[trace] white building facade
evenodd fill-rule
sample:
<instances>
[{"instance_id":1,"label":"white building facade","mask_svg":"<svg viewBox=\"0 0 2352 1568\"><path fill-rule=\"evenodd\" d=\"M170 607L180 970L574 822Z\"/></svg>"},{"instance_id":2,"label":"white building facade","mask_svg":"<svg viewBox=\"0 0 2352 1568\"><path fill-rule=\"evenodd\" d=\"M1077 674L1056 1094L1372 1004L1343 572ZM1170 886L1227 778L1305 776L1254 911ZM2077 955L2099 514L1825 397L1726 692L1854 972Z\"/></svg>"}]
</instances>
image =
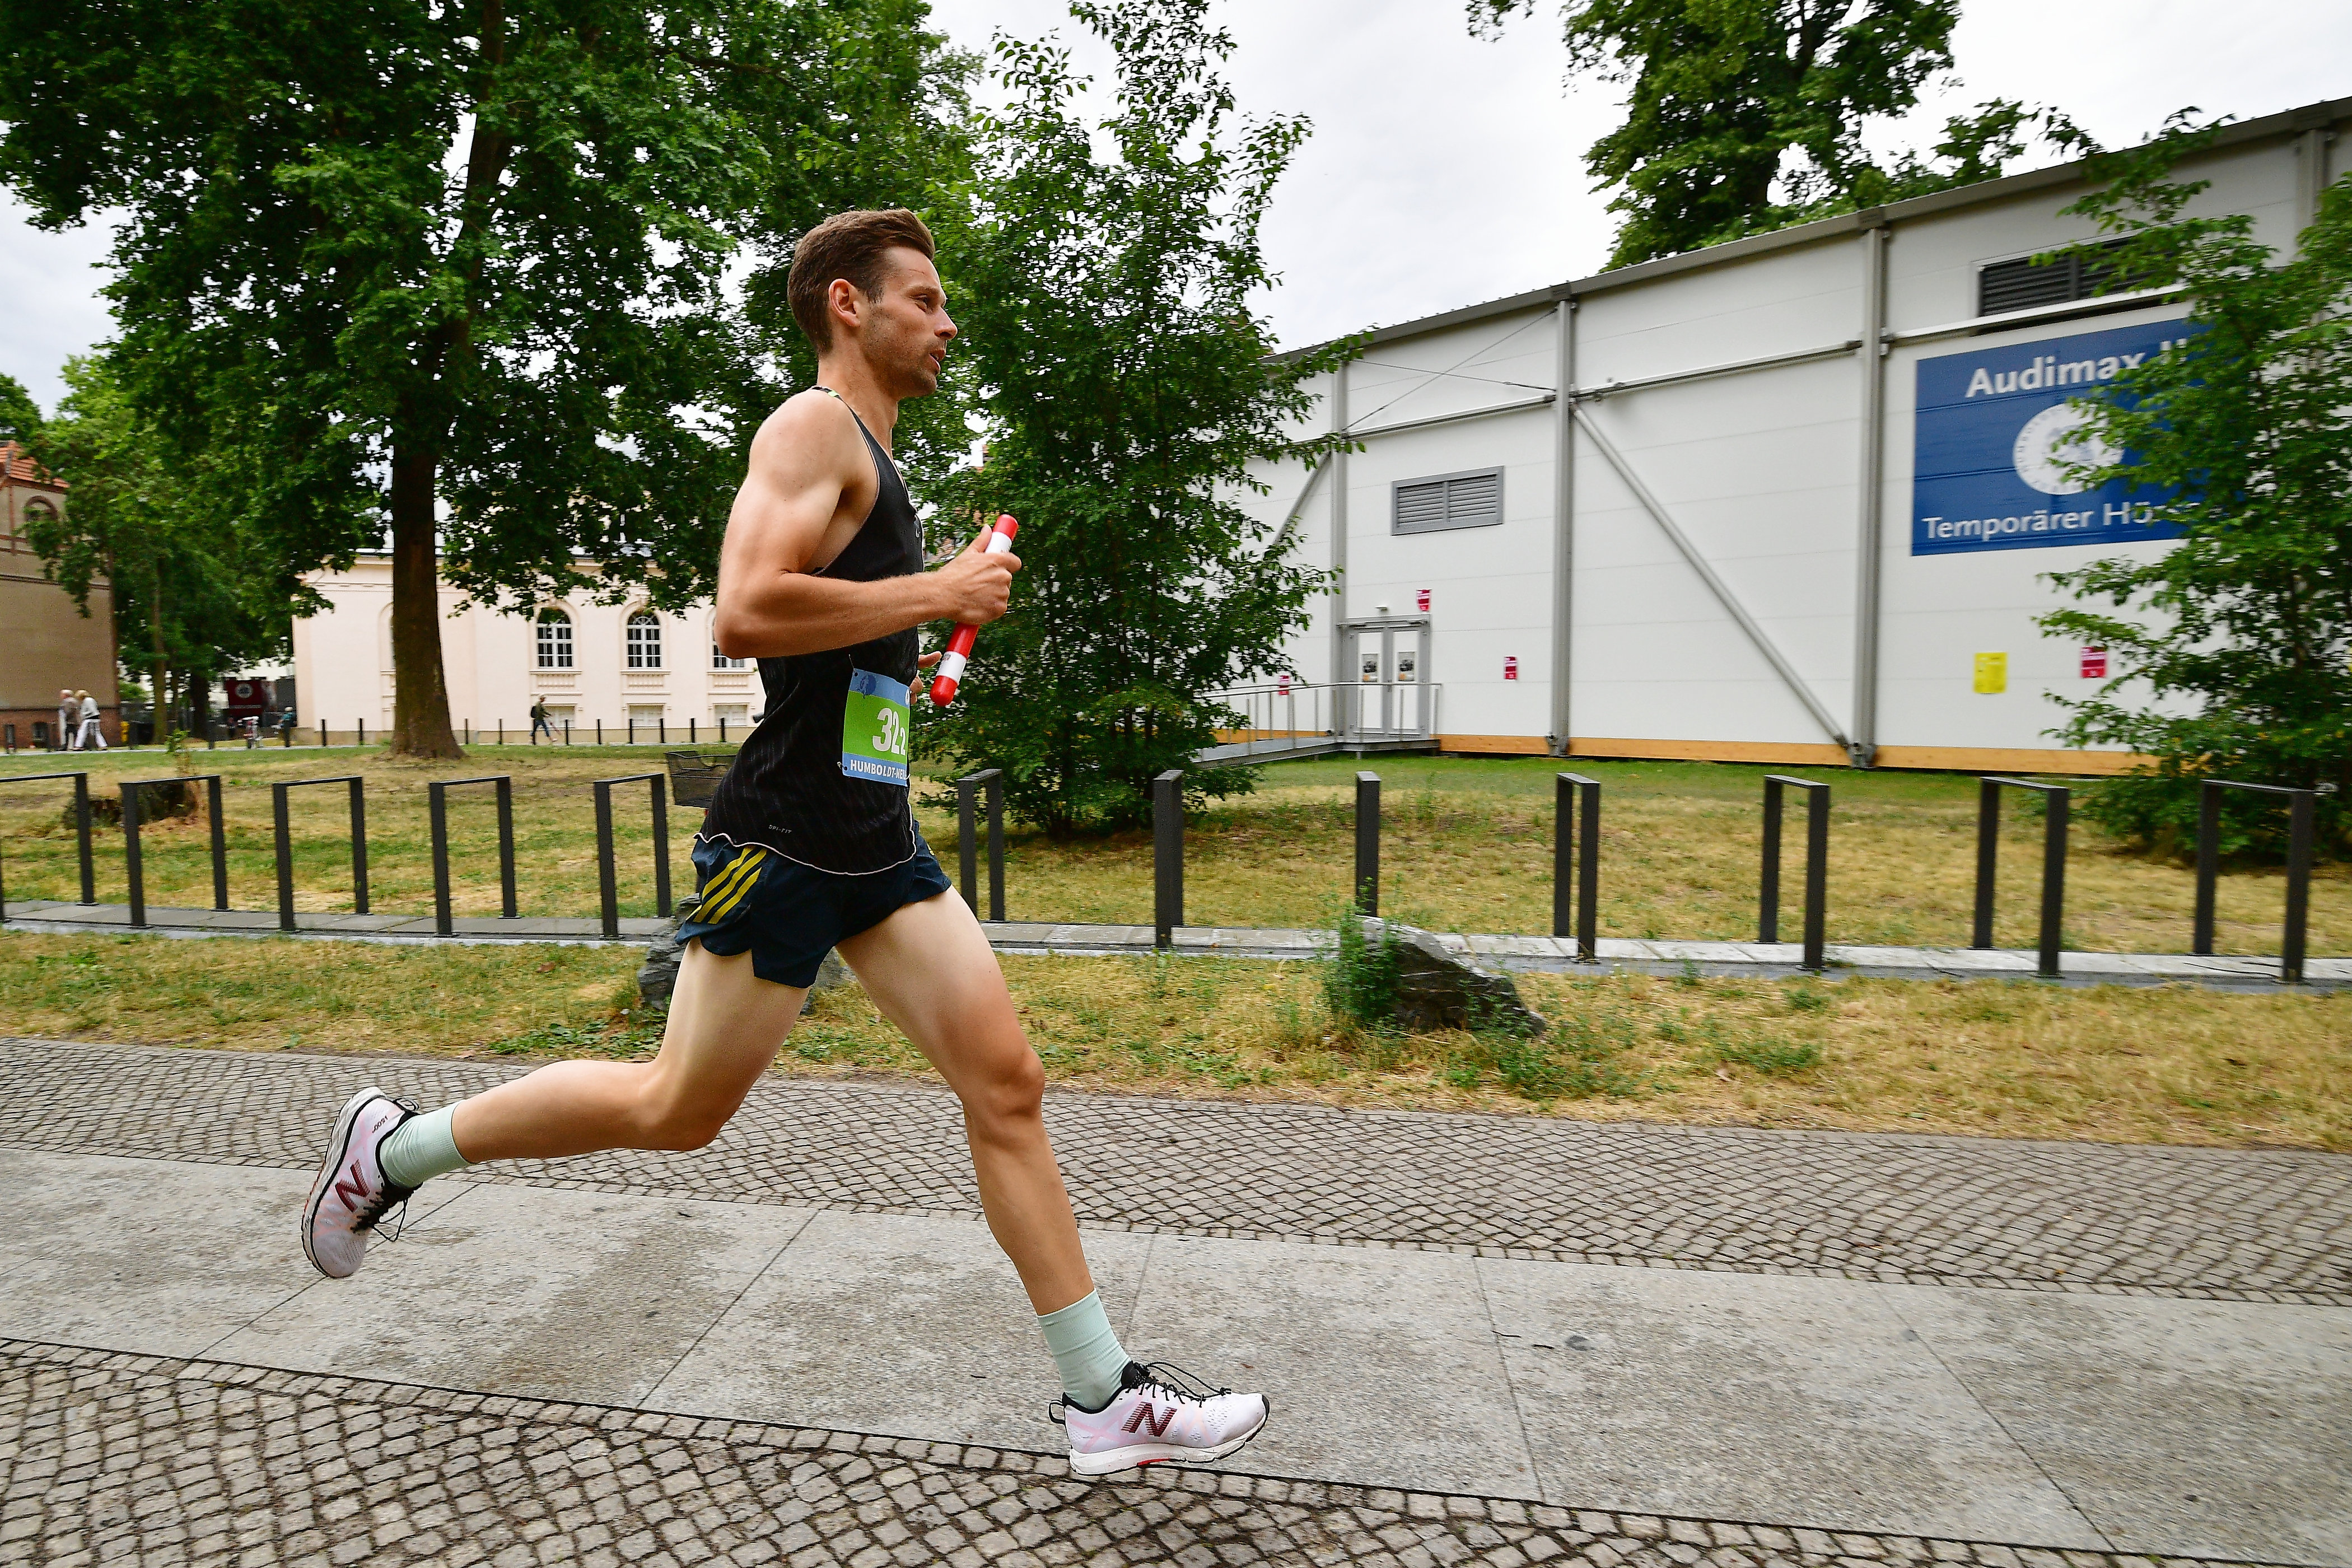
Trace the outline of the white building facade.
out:
<instances>
[{"instance_id":1,"label":"white building facade","mask_svg":"<svg viewBox=\"0 0 2352 1568\"><path fill-rule=\"evenodd\" d=\"M2161 552L2130 494L2081 491L2065 469L2084 456L2056 439L2077 421L2064 401L2183 337L2184 300L2163 289L2100 295L2095 273L2034 257L2098 235L2063 208L2090 189L2077 163L1764 235L1382 330L1348 369L1322 381L1316 428L1347 430L1361 450L1265 474L1272 493L1247 499L1271 524L1287 522L1303 558L1341 574L1290 653L1309 683L1385 683L1400 712L1424 701L1444 750L2095 773L2126 765L2125 754L2065 752L2045 734L2064 717L2049 695L2088 695L2106 678L2105 653L2042 636L2033 617L2070 602L2042 575L2106 555ZM2352 110L2349 99L2231 128L2179 173L2211 184L2191 213L2242 213L2283 256L2313 217Z\"/></svg>"},{"instance_id":2,"label":"white building facade","mask_svg":"<svg viewBox=\"0 0 2352 1568\"><path fill-rule=\"evenodd\" d=\"M717 654L707 603L678 613L656 609L640 595L619 605L597 605L580 593L518 615L464 605L464 595L445 585L441 592L443 652L452 721L462 731L521 739L529 734L533 703L544 703L559 733L569 724L575 741L592 738L674 741L741 737L764 704L755 665ZM390 626L392 578L389 555L362 554L348 572L316 575L310 580L331 603L329 612L293 623L295 674L306 727L324 723L332 733L390 728L395 694Z\"/></svg>"}]
</instances>

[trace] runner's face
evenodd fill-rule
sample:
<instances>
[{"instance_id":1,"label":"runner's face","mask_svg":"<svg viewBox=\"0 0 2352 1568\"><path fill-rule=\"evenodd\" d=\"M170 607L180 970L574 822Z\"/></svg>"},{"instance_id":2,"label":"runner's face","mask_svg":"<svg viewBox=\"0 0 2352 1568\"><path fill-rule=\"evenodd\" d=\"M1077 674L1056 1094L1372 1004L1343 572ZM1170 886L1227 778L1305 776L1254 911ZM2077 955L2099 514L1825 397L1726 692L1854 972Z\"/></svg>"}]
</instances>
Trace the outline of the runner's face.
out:
<instances>
[{"instance_id":1,"label":"runner's face","mask_svg":"<svg viewBox=\"0 0 2352 1568\"><path fill-rule=\"evenodd\" d=\"M944 289L932 261L909 247L894 247L888 254L889 271L860 338L860 346L870 366L891 395L901 398L926 395L937 390L948 346L958 331L945 307Z\"/></svg>"}]
</instances>

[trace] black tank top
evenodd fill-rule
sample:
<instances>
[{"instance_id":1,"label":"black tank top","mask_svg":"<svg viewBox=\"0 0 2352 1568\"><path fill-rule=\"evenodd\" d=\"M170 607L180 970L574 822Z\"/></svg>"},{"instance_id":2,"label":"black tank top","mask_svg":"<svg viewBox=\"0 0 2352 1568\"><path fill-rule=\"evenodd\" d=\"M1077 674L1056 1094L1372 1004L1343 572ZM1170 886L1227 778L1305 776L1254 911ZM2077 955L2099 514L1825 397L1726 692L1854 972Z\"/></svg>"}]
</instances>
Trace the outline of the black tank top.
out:
<instances>
[{"instance_id":1,"label":"black tank top","mask_svg":"<svg viewBox=\"0 0 2352 1568\"><path fill-rule=\"evenodd\" d=\"M868 875L911 859L918 845L905 778L905 709L917 671L918 637L910 628L847 648L759 660L767 709L710 799L700 837L765 847L793 860L827 872ZM921 527L894 464L860 419L856 424L876 465L878 494L864 522L841 552L814 576L866 583L922 571L924 563ZM895 721L885 710L893 700L901 707Z\"/></svg>"}]
</instances>

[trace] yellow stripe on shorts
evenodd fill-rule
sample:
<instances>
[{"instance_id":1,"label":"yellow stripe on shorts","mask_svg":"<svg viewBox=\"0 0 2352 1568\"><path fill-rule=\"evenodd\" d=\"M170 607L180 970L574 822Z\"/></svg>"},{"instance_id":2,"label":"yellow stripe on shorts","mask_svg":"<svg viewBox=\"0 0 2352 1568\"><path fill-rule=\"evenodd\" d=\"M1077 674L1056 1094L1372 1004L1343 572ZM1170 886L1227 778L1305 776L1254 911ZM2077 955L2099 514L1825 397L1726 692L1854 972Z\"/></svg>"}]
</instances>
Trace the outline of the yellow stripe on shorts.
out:
<instances>
[{"instance_id":1,"label":"yellow stripe on shorts","mask_svg":"<svg viewBox=\"0 0 2352 1568\"><path fill-rule=\"evenodd\" d=\"M758 869L767 857L765 849L755 847L746 850L720 874L719 891L706 895L703 904L696 912L697 921L703 923L716 923L725 918L756 883Z\"/></svg>"}]
</instances>

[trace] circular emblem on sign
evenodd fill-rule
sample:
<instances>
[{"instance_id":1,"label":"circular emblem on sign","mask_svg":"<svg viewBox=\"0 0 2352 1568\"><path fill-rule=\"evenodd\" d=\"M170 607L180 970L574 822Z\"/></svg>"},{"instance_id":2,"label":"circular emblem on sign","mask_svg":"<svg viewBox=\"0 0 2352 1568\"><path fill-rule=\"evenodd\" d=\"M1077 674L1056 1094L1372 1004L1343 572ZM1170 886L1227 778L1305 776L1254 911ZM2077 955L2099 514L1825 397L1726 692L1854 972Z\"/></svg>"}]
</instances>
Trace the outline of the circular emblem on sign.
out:
<instances>
[{"instance_id":1,"label":"circular emblem on sign","mask_svg":"<svg viewBox=\"0 0 2352 1568\"><path fill-rule=\"evenodd\" d=\"M2060 445L2061 439L2084 426L2087 417L2084 410L2063 402L2042 410L2027 422L2015 439L2012 462L2020 478L2034 489L2053 496L2078 494L2094 488L2071 476L2068 469L2074 467L2106 467L2116 462L2120 455L2113 446L2095 436Z\"/></svg>"}]
</instances>

